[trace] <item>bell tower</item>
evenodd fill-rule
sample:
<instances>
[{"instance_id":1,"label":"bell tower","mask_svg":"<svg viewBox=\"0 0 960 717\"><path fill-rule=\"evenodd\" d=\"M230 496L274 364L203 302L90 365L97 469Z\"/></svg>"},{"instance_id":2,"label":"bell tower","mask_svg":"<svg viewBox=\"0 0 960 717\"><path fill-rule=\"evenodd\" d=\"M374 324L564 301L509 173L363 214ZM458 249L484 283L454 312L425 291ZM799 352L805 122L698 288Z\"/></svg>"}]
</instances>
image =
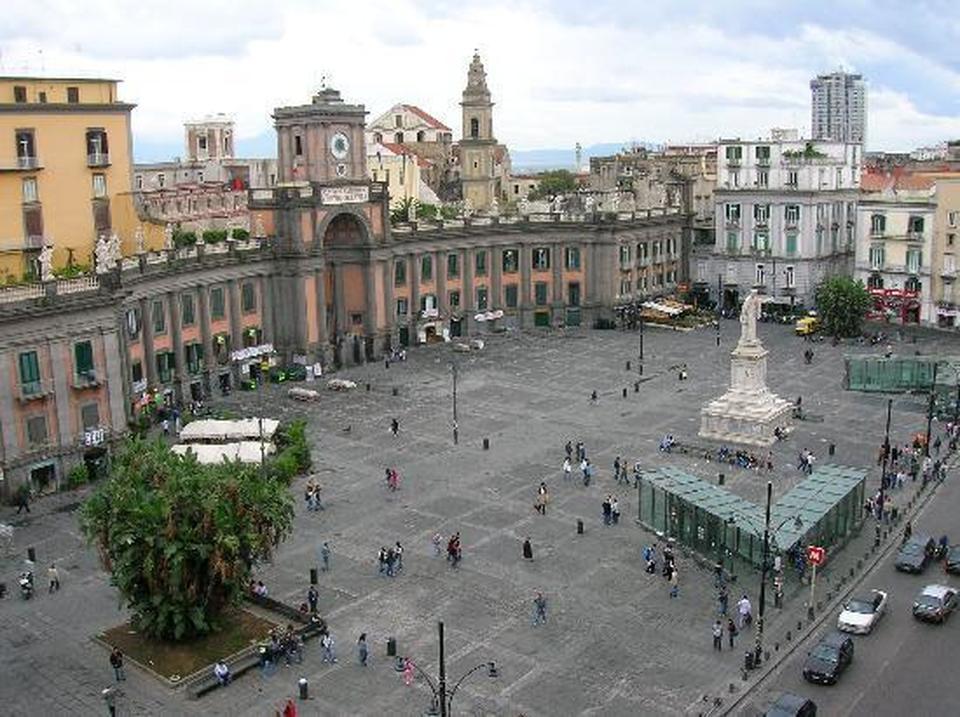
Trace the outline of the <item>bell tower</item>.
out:
<instances>
[{"instance_id":1,"label":"bell tower","mask_svg":"<svg viewBox=\"0 0 960 717\"><path fill-rule=\"evenodd\" d=\"M468 201L473 209L486 210L490 208L495 198L495 154L496 140L493 133L492 122L493 103L486 81L486 74L478 52L476 50L469 67L467 85L462 94L462 137L460 144L461 177L463 198Z\"/></svg>"}]
</instances>

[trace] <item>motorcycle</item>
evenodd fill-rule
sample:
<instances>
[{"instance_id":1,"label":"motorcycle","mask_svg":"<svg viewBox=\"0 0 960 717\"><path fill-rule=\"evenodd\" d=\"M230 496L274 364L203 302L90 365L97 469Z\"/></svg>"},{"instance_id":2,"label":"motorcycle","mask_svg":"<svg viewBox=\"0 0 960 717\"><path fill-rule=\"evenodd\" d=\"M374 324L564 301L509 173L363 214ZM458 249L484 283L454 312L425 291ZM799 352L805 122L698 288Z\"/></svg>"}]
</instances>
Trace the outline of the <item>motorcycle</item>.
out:
<instances>
[{"instance_id":1,"label":"motorcycle","mask_svg":"<svg viewBox=\"0 0 960 717\"><path fill-rule=\"evenodd\" d=\"M30 570L20 573L18 580L21 596L25 600L30 599L33 595L34 589L33 574Z\"/></svg>"}]
</instances>

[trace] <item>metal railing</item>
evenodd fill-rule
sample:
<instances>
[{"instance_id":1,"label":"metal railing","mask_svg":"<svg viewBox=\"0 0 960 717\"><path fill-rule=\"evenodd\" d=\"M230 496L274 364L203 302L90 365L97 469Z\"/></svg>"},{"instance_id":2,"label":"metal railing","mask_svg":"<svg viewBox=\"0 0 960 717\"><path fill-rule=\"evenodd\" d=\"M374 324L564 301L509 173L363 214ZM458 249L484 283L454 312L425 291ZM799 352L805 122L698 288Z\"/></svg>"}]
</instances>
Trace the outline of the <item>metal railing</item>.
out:
<instances>
[{"instance_id":1,"label":"metal railing","mask_svg":"<svg viewBox=\"0 0 960 717\"><path fill-rule=\"evenodd\" d=\"M93 167L104 167L110 165L110 160L109 153L103 152L98 153L88 154L87 161L88 166Z\"/></svg>"},{"instance_id":2,"label":"metal railing","mask_svg":"<svg viewBox=\"0 0 960 717\"><path fill-rule=\"evenodd\" d=\"M31 155L18 155L17 160L17 167L20 169L35 169L39 167L39 161L37 156Z\"/></svg>"}]
</instances>

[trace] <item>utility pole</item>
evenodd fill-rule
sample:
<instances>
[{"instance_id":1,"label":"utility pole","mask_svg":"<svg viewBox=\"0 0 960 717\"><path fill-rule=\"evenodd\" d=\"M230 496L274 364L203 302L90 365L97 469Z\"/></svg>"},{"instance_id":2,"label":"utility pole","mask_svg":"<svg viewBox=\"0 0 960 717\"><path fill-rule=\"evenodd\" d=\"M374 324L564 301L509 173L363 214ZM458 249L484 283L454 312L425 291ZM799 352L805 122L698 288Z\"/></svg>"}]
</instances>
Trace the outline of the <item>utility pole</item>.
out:
<instances>
[{"instance_id":1,"label":"utility pole","mask_svg":"<svg viewBox=\"0 0 960 717\"><path fill-rule=\"evenodd\" d=\"M765 591L769 558L769 539L773 482L769 480L767 484L765 517L762 558L760 591L759 598L759 614L757 628L754 665L759 667L762 658L765 605Z\"/></svg>"},{"instance_id":2,"label":"utility pole","mask_svg":"<svg viewBox=\"0 0 960 717\"><path fill-rule=\"evenodd\" d=\"M880 503L880 516L882 517L884 508L885 494L885 489L887 470L890 453L890 440L889 435L891 422L892 408L892 399L888 399L886 421L885 434L881 472L879 497ZM877 527L878 534L877 535L879 541L879 524Z\"/></svg>"},{"instance_id":3,"label":"utility pole","mask_svg":"<svg viewBox=\"0 0 960 717\"><path fill-rule=\"evenodd\" d=\"M645 325L642 313L639 314L639 375L643 376L644 347L644 327ZM640 311L642 312L642 306Z\"/></svg>"},{"instance_id":4,"label":"utility pole","mask_svg":"<svg viewBox=\"0 0 960 717\"><path fill-rule=\"evenodd\" d=\"M438 624L439 642L439 690L440 711L441 717L448 717L448 710L446 690L445 656L444 645L444 624L441 620Z\"/></svg>"},{"instance_id":5,"label":"utility pole","mask_svg":"<svg viewBox=\"0 0 960 717\"><path fill-rule=\"evenodd\" d=\"M716 346L720 348L720 321L722 313L722 274L718 274L718 285L717 306L716 329Z\"/></svg>"},{"instance_id":6,"label":"utility pole","mask_svg":"<svg viewBox=\"0 0 960 717\"><path fill-rule=\"evenodd\" d=\"M930 452L930 443L932 422L935 405L935 396L938 371L938 362L935 362L933 368L933 375L928 404L927 424L926 429L925 456L929 458Z\"/></svg>"}]
</instances>

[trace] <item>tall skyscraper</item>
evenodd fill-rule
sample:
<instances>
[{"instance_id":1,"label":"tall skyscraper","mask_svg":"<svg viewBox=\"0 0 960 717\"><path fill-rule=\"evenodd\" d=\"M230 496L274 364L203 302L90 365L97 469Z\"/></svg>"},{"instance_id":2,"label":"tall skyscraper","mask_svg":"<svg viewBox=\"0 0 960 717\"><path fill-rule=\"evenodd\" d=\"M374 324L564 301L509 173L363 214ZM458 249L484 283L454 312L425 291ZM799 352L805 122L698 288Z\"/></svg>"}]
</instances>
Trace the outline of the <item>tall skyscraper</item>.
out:
<instances>
[{"instance_id":1,"label":"tall skyscraper","mask_svg":"<svg viewBox=\"0 0 960 717\"><path fill-rule=\"evenodd\" d=\"M810 82L812 98L811 107L812 138L866 144L866 84L861 75L839 71L832 73L818 76Z\"/></svg>"}]
</instances>

